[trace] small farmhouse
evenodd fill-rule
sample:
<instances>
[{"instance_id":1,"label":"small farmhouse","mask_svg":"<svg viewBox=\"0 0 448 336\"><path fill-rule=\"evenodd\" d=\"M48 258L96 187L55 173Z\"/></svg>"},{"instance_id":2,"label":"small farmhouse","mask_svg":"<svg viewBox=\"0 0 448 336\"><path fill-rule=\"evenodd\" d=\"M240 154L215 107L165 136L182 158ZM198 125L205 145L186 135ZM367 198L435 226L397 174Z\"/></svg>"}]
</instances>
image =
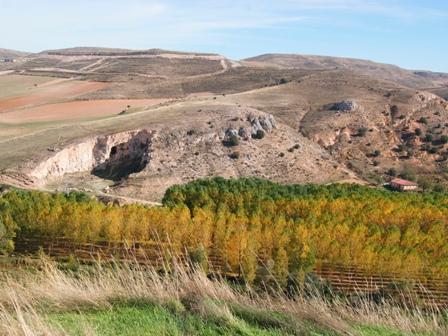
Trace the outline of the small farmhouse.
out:
<instances>
[{"instance_id":1,"label":"small farmhouse","mask_svg":"<svg viewBox=\"0 0 448 336\"><path fill-rule=\"evenodd\" d=\"M391 188L398 191L413 191L417 189L418 188L418 184L414 182L402 179L396 178L397 179L393 179L390 183Z\"/></svg>"}]
</instances>

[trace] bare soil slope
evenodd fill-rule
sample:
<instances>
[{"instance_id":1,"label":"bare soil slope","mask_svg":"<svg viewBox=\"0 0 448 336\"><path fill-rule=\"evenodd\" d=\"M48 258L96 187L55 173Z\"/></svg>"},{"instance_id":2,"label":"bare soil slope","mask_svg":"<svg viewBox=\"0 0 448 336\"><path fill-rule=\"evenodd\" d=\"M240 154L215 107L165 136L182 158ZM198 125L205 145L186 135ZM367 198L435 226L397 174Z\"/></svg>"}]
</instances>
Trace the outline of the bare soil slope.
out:
<instances>
[{"instance_id":1,"label":"bare soil slope","mask_svg":"<svg viewBox=\"0 0 448 336\"><path fill-rule=\"evenodd\" d=\"M352 70L362 74L371 76L385 80L392 81L398 84L416 88L425 88L448 83L448 75L423 71L414 71L403 69L398 66L357 59L337 57L316 56L310 55L284 54L266 54L244 60L250 63L271 65L278 66L285 68L295 68L313 70L332 70L341 69Z\"/></svg>"},{"instance_id":2,"label":"bare soil slope","mask_svg":"<svg viewBox=\"0 0 448 336\"><path fill-rule=\"evenodd\" d=\"M135 199L157 200L168 186L200 177L216 175L231 176L259 176L282 182L322 182L353 181L379 184L410 169L442 185L448 182L445 166L448 161L448 103L443 99L445 74L410 71L369 61L292 55L267 55L239 62L215 54L183 53L155 49L143 51L94 48L75 48L49 51L21 58L13 67L14 74L0 76L0 85L9 88L0 100L4 110L0 115L0 157L1 181L29 187L90 190L94 193L125 196ZM80 87L88 89L70 92Z\"/></svg>"}]
</instances>

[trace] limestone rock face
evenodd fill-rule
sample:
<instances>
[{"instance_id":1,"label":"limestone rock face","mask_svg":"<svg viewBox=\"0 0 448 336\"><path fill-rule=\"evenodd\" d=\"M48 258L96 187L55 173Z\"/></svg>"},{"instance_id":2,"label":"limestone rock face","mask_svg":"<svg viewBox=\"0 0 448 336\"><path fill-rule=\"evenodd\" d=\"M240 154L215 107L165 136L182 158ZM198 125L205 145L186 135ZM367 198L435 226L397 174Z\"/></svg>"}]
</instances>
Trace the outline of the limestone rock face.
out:
<instances>
[{"instance_id":1,"label":"limestone rock face","mask_svg":"<svg viewBox=\"0 0 448 336\"><path fill-rule=\"evenodd\" d=\"M153 134L152 134L146 130L142 130L132 137L128 142L124 142L112 147L111 149L109 158L102 163L96 166L92 171L94 175L108 179L118 180L133 173L139 172L145 168L150 161L151 157L151 152L150 148L152 143Z\"/></svg>"},{"instance_id":2,"label":"limestone rock face","mask_svg":"<svg viewBox=\"0 0 448 336\"><path fill-rule=\"evenodd\" d=\"M251 134L254 135L259 131L261 130L270 133L277 127L276 124L275 118L271 115L268 115L264 116L249 116L248 119L250 121L252 128Z\"/></svg>"},{"instance_id":3,"label":"limestone rock face","mask_svg":"<svg viewBox=\"0 0 448 336\"><path fill-rule=\"evenodd\" d=\"M261 130L270 134L277 126L274 116L267 114L250 114L232 119L233 125L224 130L224 137L220 136L219 130L207 133L201 132L185 132L180 129L173 129L168 133L164 132L157 141L156 131L151 131L144 129L125 132L86 139L80 142L66 147L40 163L30 171L29 176L38 181L43 181L64 176L66 174L85 172L91 172L96 176L108 179L118 180L131 174L140 172L149 165L151 168L151 161L154 155L157 157L161 155L154 152L154 140L158 143L158 150L161 144L165 151L185 151L193 146L203 145L211 147L213 151L219 150L216 144L221 139L227 140L234 137L248 141Z\"/></svg>"},{"instance_id":4,"label":"limestone rock face","mask_svg":"<svg viewBox=\"0 0 448 336\"><path fill-rule=\"evenodd\" d=\"M136 131L124 132L111 135L97 137L85 140L79 143L71 145L58 152L48 159L43 161L34 168L29 175L38 180L60 177L66 174L93 170L97 166L104 163L108 160L121 158L126 157L134 157L138 152L138 148L142 143L147 144L149 133L145 131Z\"/></svg>"},{"instance_id":5,"label":"limestone rock face","mask_svg":"<svg viewBox=\"0 0 448 336\"><path fill-rule=\"evenodd\" d=\"M250 139L252 134L250 129L246 127L241 127L238 132L238 134L242 139L247 141L248 140Z\"/></svg>"},{"instance_id":6,"label":"limestone rock face","mask_svg":"<svg viewBox=\"0 0 448 336\"><path fill-rule=\"evenodd\" d=\"M359 104L355 101L351 100L343 100L345 101L338 102L332 105L330 109L336 111L347 112L356 110L359 108Z\"/></svg>"},{"instance_id":7,"label":"limestone rock face","mask_svg":"<svg viewBox=\"0 0 448 336\"><path fill-rule=\"evenodd\" d=\"M233 136L238 136L239 132L235 129L227 129L225 133L225 138L229 138Z\"/></svg>"}]
</instances>

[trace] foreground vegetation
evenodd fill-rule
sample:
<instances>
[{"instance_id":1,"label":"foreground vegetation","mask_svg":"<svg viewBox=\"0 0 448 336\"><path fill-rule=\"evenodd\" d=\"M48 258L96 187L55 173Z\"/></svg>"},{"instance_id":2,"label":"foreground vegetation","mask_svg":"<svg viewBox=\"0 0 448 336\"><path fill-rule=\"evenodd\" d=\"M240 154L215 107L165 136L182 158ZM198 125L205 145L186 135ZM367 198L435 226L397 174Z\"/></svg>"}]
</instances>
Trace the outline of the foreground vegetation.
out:
<instances>
[{"instance_id":1,"label":"foreground vegetation","mask_svg":"<svg viewBox=\"0 0 448 336\"><path fill-rule=\"evenodd\" d=\"M104 204L83 194L51 194L39 192L11 191L0 197L0 221L4 249L13 250L13 237L42 237L46 239L65 237L77 242L115 241L142 242L155 241L169 244L171 249L177 253L187 250L190 257L201 263L206 261L208 255L219 255L228 272L239 274L248 282L266 282L270 273L284 287L291 281L302 281L305 274L319 262L359 267L377 273L394 273L404 277L417 275L448 277L448 198L443 193L418 193L402 194L355 185L281 185L258 179L229 180L215 178L208 180L199 180L183 186L169 188L163 200L164 206L151 208L138 205L117 206Z\"/></svg>"},{"instance_id":2,"label":"foreground vegetation","mask_svg":"<svg viewBox=\"0 0 448 336\"><path fill-rule=\"evenodd\" d=\"M374 304L368 301L360 301L356 306L335 297L331 298L314 295L286 297L281 290L255 291L249 287L231 286L222 280L208 278L200 268L173 263L169 271L162 272L130 262L110 265L99 264L76 272L65 271L49 260L43 259L37 269L17 272L0 277L0 335L48 335L146 335L240 335L366 335L432 335L447 334L447 326L441 315L433 314L391 306L386 303Z\"/></svg>"}]
</instances>

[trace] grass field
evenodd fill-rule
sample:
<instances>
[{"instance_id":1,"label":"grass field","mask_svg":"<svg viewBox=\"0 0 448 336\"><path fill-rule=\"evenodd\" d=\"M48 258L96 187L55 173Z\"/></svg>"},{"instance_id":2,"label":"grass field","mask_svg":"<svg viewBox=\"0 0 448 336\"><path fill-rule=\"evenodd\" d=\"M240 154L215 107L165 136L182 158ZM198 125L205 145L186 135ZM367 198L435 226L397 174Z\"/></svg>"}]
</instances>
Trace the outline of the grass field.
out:
<instances>
[{"instance_id":1,"label":"grass field","mask_svg":"<svg viewBox=\"0 0 448 336\"><path fill-rule=\"evenodd\" d=\"M223 280L211 280L199 269L193 266L186 267L175 263L168 273L161 274L150 268L130 263L108 267L98 264L85 269L72 262L59 266L43 258L36 269L2 272L0 291L0 335L155 335L303 335L326 336L337 335L384 336L417 335L446 335L447 327L442 316L383 304L379 305L364 300L358 305L352 305L335 297L330 300L318 295L289 298L274 288L267 291L232 285Z\"/></svg>"},{"instance_id":2,"label":"grass field","mask_svg":"<svg viewBox=\"0 0 448 336\"><path fill-rule=\"evenodd\" d=\"M283 336L291 335L291 331L286 330L266 312L261 313L253 311L240 312L229 321L218 318L204 318L197 314L183 310L181 305L168 305L168 307L144 302L123 302L117 303L106 309L91 309L84 311L71 311L50 314L48 318L50 324L57 328L62 329L71 335L84 335L89 332L98 335L105 336L122 335L126 336L139 335L236 335ZM356 326L353 331L359 335L368 336L380 335L387 336L405 336L403 333L390 328L371 326ZM338 335L335 332L316 329L310 324L307 331L307 335L322 336Z\"/></svg>"},{"instance_id":3,"label":"grass field","mask_svg":"<svg viewBox=\"0 0 448 336\"><path fill-rule=\"evenodd\" d=\"M49 319L53 325L58 326L74 335L82 335L88 330L93 331L97 335L161 335L258 335L273 336L288 335L288 333L280 328L263 326L253 321L247 321L243 318L235 318L231 321L220 321L219 317L212 319L205 319L198 315L190 312L178 312L163 306L146 303L131 303L116 304L108 309L96 310L91 310L83 312L71 312L59 313L50 315ZM314 332L311 334L322 335L324 333Z\"/></svg>"}]
</instances>

